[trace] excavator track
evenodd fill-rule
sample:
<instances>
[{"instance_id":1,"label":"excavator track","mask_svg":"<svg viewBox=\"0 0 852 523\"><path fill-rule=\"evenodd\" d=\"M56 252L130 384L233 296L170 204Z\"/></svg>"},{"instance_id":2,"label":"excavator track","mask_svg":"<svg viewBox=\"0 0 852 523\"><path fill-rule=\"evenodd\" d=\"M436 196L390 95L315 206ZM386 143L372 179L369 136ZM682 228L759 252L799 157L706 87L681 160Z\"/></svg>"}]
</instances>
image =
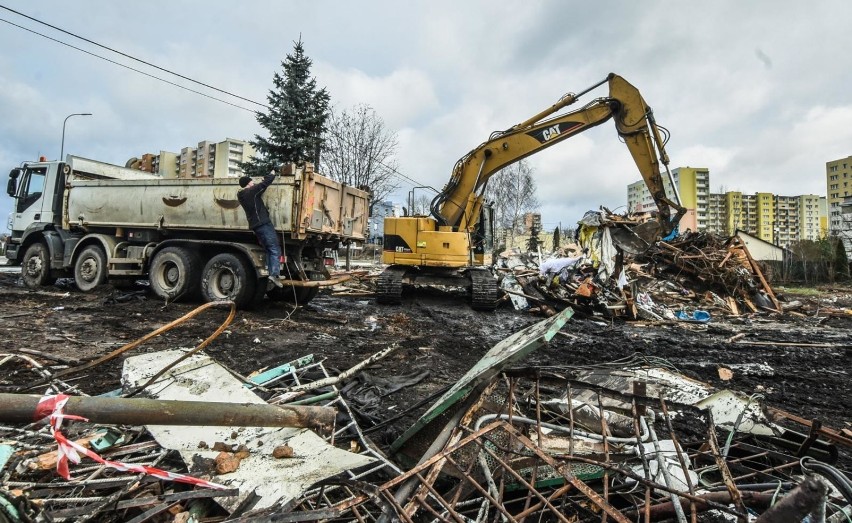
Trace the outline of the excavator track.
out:
<instances>
[{"instance_id":1,"label":"excavator track","mask_svg":"<svg viewBox=\"0 0 852 523\"><path fill-rule=\"evenodd\" d=\"M407 269L403 267L389 267L382 272L377 281L376 299L378 303L385 304L400 304L402 293L402 281Z\"/></svg>"},{"instance_id":2,"label":"excavator track","mask_svg":"<svg viewBox=\"0 0 852 523\"><path fill-rule=\"evenodd\" d=\"M491 311L495 310L497 306L499 293L497 281L488 270L470 270L468 273L471 280L471 306L474 310L487 311Z\"/></svg>"}]
</instances>

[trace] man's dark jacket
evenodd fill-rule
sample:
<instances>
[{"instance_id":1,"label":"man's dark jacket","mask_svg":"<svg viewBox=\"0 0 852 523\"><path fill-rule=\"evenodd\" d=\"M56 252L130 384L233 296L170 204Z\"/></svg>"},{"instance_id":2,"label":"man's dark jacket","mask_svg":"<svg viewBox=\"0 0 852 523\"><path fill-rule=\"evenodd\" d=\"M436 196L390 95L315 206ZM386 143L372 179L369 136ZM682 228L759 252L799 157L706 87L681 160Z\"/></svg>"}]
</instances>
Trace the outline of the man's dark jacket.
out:
<instances>
[{"instance_id":1,"label":"man's dark jacket","mask_svg":"<svg viewBox=\"0 0 852 523\"><path fill-rule=\"evenodd\" d=\"M264 203L261 198L268 186L274 181L275 173L271 173L264 177L262 181L251 186L243 188L238 192L237 197L246 214L249 223L249 227L253 230L262 225L271 223L268 211Z\"/></svg>"}]
</instances>

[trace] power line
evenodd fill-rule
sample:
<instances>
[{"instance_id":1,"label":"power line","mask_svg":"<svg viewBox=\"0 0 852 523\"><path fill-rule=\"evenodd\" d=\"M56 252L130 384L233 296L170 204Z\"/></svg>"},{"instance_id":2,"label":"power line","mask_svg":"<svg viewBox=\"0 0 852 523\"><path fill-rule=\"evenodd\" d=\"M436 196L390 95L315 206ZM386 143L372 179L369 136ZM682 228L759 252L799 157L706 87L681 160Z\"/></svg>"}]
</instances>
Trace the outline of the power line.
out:
<instances>
[{"instance_id":1,"label":"power line","mask_svg":"<svg viewBox=\"0 0 852 523\"><path fill-rule=\"evenodd\" d=\"M186 80L228 95L260 106L269 109L269 106L191 78L181 74L156 65L105 45L30 16L0 4L0 8L18 15L45 26L96 46L110 51L130 59ZM256 111L221 99L187 87L129 66L33 30L1 18L0 21L87 54L124 68L188 91L232 106L255 114ZM396 176L418 186L425 186L424 183L404 175L395 168L376 159L375 161Z\"/></svg>"},{"instance_id":2,"label":"power line","mask_svg":"<svg viewBox=\"0 0 852 523\"><path fill-rule=\"evenodd\" d=\"M426 186L424 183L404 175L395 168L383 162L377 158L373 157L371 159L389 171L390 173L395 175L418 186ZM328 128L326 131L336 136L339 140L343 140L351 147L355 148L355 146L348 137L342 135L332 128Z\"/></svg>"},{"instance_id":3,"label":"power line","mask_svg":"<svg viewBox=\"0 0 852 523\"><path fill-rule=\"evenodd\" d=\"M256 113L256 111L227 101L187 87L129 66L59 40L7 20L0 18L0 21L58 43L119 66L144 75L185 90L211 99L252 113Z\"/></svg>"},{"instance_id":4,"label":"power line","mask_svg":"<svg viewBox=\"0 0 852 523\"><path fill-rule=\"evenodd\" d=\"M176 72L169 70L133 56L89 39L71 32L17 11L5 6L0 5L1 8L30 20L89 43L143 64L186 80L242 100L258 105L262 107L269 108L266 104L258 102L191 78Z\"/></svg>"}]
</instances>

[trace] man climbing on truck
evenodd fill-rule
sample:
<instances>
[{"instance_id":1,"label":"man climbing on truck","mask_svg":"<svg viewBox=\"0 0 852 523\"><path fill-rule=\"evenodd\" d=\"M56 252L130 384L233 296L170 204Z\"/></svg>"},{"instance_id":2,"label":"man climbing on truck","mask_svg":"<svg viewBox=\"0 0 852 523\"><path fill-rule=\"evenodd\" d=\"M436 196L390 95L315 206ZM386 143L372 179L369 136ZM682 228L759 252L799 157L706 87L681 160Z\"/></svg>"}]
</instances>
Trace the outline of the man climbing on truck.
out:
<instances>
[{"instance_id":1,"label":"man climbing on truck","mask_svg":"<svg viewBox=\"0 0 852 523\"><path fill-rule=\"evenodd\" d=\"M262 200L263 194L276 177L275 170L266 175L260 183L255 183L250 176L244 176L239 179L240 189L237 195L238 200L245 212L250 228L255 234L259 242L265 249L267 253L267 265L269 273L269 281L278 288L283 286L280 281L281 255L281 249L276 232L270 219L268 210Z\"/></svg>"}]
</instances>

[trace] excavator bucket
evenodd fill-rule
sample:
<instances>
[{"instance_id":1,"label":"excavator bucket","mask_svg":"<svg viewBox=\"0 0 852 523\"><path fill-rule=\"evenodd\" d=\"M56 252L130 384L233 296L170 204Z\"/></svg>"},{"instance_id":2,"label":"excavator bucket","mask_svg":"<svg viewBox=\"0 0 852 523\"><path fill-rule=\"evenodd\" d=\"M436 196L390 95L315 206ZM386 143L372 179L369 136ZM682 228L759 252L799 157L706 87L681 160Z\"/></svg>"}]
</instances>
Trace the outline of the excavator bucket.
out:
<instances>
[{"instance_id":1,"label":"excavator bucket","mask_svg":"<svg viewBox=\"0 0 852 523\"><path fill-rule=\"evenodd\" d=\"M620 227L611 229L611 237L614 244L623 251L629 254L634 255L640 254L646 250L661 237L661 227L659 223L653 220L638 225L631 228L622 228Z\"/></svg>"}]
</instances>

